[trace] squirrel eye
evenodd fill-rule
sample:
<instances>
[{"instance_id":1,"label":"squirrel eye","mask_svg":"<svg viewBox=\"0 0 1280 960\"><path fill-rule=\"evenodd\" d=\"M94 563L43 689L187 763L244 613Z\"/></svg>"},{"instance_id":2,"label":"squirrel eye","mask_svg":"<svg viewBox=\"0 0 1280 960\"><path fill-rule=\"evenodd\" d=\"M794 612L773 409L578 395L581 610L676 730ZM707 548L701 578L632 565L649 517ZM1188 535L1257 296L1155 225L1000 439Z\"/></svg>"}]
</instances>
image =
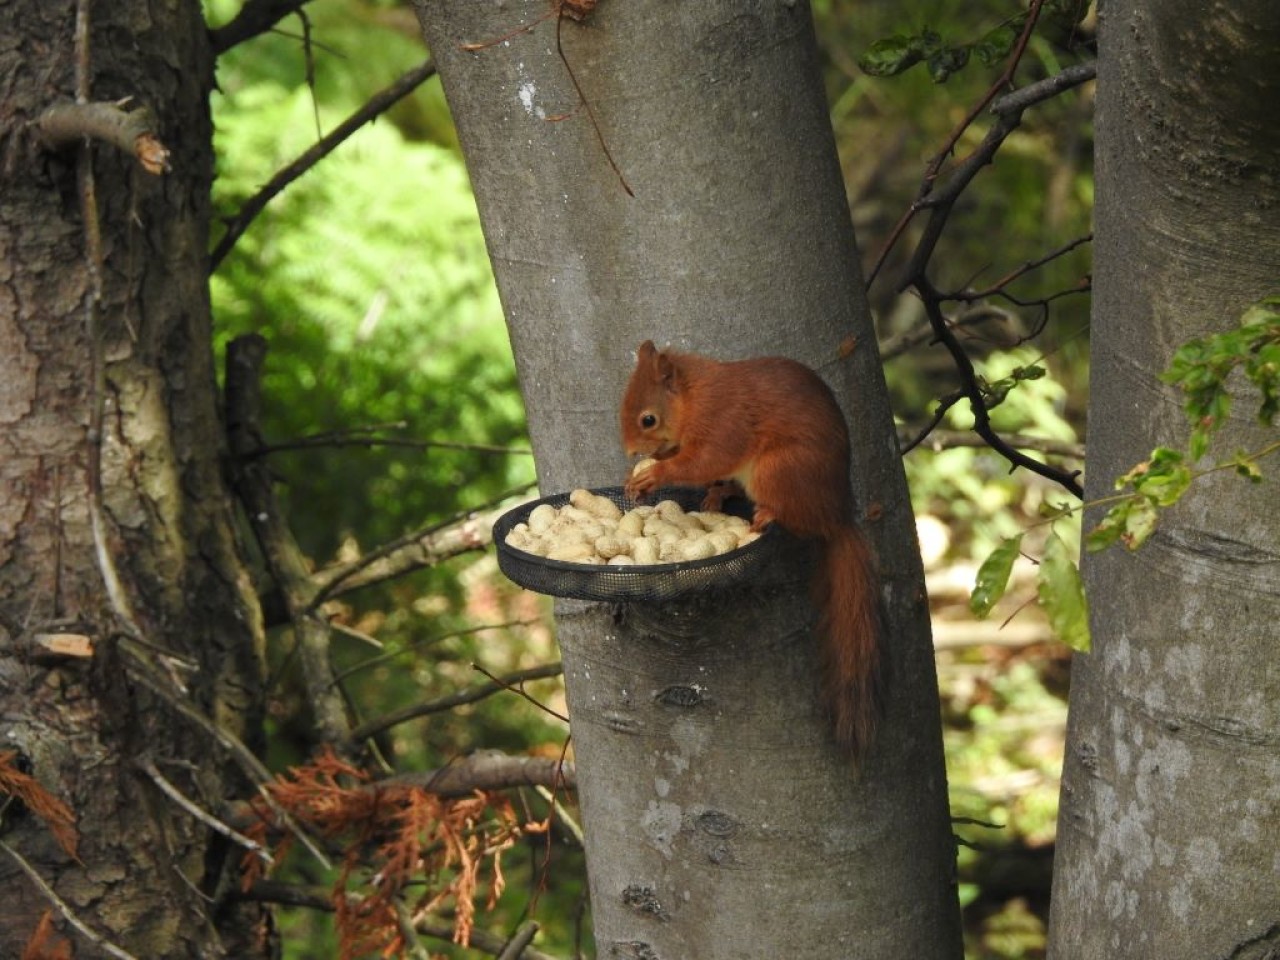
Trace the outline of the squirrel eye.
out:
<instances>
[{"instance_id":1,"label":"squirrel eye","mask_svg":"<svg viewBox=\"0 0 1280 960\"><path fill-rule=\"evenodd\" d=\"M639 422L642 428L645 429L652 429L658 423L656 415L650 412L646 412L641 415Z\"/></svg>"}]
</instances>

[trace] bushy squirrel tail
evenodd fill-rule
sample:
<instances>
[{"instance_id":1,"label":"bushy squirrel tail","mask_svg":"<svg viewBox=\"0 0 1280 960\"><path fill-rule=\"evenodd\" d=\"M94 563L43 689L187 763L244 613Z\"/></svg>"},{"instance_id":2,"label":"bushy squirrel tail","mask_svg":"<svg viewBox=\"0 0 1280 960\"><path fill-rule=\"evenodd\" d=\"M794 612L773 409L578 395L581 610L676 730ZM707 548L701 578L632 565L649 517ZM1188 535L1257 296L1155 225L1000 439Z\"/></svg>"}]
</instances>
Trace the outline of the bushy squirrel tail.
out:
<instances>
[{"instance_id":1,"label":"bushy squirrel tail","mask_svg":"<svg viewBox=\"0 0 1280 960\"><path fill-rule=\"evenodd\" d=\"M820 612L820 700L830 719L836 741L859 765L871 746L883 707L878 576L871 547L856 527L846 526L824 542L824 551L814 583L814 602Z\"/></svg>"}]
</instances>

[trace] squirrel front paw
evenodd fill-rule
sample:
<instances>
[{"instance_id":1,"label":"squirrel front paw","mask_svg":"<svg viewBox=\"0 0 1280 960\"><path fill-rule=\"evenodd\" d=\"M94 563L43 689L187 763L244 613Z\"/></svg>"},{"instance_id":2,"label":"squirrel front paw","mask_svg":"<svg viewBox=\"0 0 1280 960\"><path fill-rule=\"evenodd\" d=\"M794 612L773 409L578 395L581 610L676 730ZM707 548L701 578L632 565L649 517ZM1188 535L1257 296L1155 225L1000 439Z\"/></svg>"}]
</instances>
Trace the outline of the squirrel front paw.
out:
<instances>
[{"instance_id":1,"label":"squirrel front paw","mask_svg":"<svg viewBox=\"0 0 1280 960\"><path fill-rule=\"evenodd\" d=\"M631 474L624 487L624 491L627 497L637 501L660 485L654 471L658 462L655 458L645 458L636 463Z\"/></svg>"}]
</instances>

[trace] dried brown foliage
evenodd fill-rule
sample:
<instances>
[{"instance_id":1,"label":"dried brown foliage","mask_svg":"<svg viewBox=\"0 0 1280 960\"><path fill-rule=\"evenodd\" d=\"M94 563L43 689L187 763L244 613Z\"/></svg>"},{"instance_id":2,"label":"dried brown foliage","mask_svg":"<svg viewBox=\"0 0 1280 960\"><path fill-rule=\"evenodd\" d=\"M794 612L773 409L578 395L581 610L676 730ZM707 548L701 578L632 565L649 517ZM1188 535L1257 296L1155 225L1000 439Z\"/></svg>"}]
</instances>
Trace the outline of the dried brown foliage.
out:
<instances>
[{"instance_id":1,"label":"dried brown foliage","mask_svg":"<svg viewBox=\"0 0 1280 960\"><path fill-rule=\"evenodd\" d=\"M416 786L372 786L368 775L327 750L310 763L292 768L266 787L277 804L306 829L316 832L341 853L341 866L332 891L342 960L375 954L382 957L402 956L407 946L401 924L402 911L413 921L453 901L455 942L467 946L474 925L477 894L483 884L482 870L488 864L486 909L492 909L504 886L500 856L525 831L505 796L480 791L463 798L442 798ZM247 831L253 839L268 847L273 837L276 863L291 843L265 800L252 803L260 821ZM242 863L245 890L262 875L262 860L249 852Z\"/></svg>"},{"instance_id":2,"label":"dried brown foliage","mask_svg":"<svg viewBox=\"0 0 1280 960\"><path fill-rule=\"evenodd\" d=\"M18 799L34 814L44 821L63 850L72 858L77 858L78 839L73 812L64 802L48 792L37 780L17 767L18 751L0 751L0 793L7 794Z\"/></svg>"},{"instance_id":3,"label":"dried brown foliage","mask_svg":"<svg viewBox=\"0 0 1280 960\"><path fill-rule=\"evenodd\" d=\"M57 935L53 925L53 910L46 910L21 955L21 960L72 960L72 948L70 942Z\"/></svg>"}]
</instances>

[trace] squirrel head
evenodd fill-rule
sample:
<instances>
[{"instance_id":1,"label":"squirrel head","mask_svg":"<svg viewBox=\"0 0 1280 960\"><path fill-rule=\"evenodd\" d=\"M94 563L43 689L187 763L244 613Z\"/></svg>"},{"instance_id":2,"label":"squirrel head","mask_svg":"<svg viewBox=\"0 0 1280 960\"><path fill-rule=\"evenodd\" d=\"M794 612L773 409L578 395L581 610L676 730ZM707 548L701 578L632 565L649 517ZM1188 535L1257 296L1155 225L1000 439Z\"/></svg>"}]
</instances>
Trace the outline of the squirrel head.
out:
<instances>
[{"instance_id":1,"label":"squirrel head","mask_svg":"<svg viewBox=\"0 0 1280 960\"><path fill-rule=\"evenodd\" d=\"M678 426L673 415L672 402L681 390L681 374L676 359L669 353L657 350L652 341L644 341L637 350L637 363L625 390L621 408L621 429L623 445L628 456L643 455L663 459L674 454L679 446Z\"/></svg>"}]
</instances>

